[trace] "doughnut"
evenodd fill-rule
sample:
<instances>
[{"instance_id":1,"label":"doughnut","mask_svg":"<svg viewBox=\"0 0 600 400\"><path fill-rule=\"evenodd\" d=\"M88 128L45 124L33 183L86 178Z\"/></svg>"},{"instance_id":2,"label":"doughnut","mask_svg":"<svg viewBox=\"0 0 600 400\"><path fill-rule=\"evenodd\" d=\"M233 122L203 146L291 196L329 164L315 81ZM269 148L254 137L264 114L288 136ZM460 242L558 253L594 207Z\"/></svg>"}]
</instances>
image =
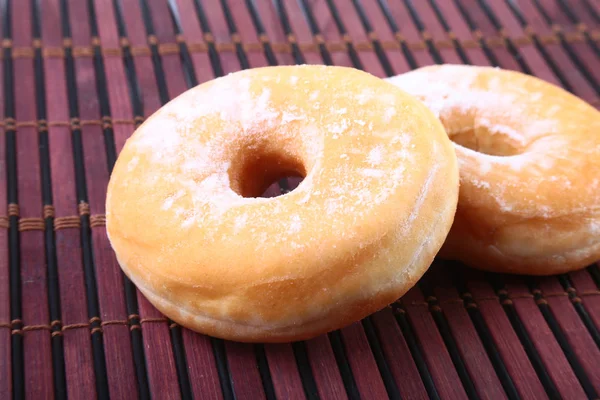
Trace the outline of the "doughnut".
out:
<instances>
[{"instance_id":1,"label":"doughnut","mask_svg":"<svg viewBox=\"0 0 600 400\"><path fill-rule=\"evenodd\" d=\"M526 74L497 68L459 65L440 65L424 67L387 80L421 100L439 117L454 145L459 162L460 178L459 202L454 224L439 254L443 258L461 262L469 266L489 271L527 275L551 275L580 269L600 260L600 112L581 99L554 85Z\"/></svg>"},{"instance_id":2,"label":"doughnut","mask_svg":"<svg viewBox=\"0 0 600 400\"><path fill-rule=\"evenodd\" d=\"M237 72L202 84L179 95L148 118L125 143L111 175L106 198L106 229L112 248L123 271L155 307L175 323L210 336L243 342L284 342L307 339L350 324L392 303L412 287L428 268L450 230L458 199L458 164L452 144L436 116L418 100L385 81L353 68L314 66L264 67ZM271 183L290 175L303 179L294 190L274 198L259 197Z\"/></svg>"}]
</instances>

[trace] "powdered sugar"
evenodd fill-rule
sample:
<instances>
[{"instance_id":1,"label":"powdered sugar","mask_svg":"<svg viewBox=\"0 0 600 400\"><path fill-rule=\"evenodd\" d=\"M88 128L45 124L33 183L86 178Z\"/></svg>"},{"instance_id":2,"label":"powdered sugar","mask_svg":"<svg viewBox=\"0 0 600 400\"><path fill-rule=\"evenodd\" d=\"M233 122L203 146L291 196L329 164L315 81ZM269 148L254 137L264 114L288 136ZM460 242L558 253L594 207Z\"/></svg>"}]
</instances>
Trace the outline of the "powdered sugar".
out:
<instances>
[{"instance_id":1,"label":"powdered sugar","mask_svg":"<svg viewBox=\"0 0 600 400\"><path fill-rule=\"evenodd\" d=\"M326 199L324 204L325 208L325 213L330 215L336 213L340 207L343 203L340 199L332 198Z\"/></svg>"},{"instance_id":2,"label":"powdered sugar","mask_svg":"<svg viewBox=\"0 0 600 400\"><path fill-rule=\"evenodd\" d=\"M132 158L127 165L127 168L128 172L132 172L135 169L139 162L139 157L135 156L136 157L132 157Z\"/></svg>"},{"instance_id":3,"label":"powdered sugar","mask_svg":"<svg viewBox=\"0 0 600 400\"><path fill-rule=\"evenodd\" d=\"M367 177L380 178L385 176L385 172L383 170L377 169L368 168L364 168L359 170L359 173L363 176Z\"/></svg>"},{"instance_id":4,"label":"powdered sugar","mask_svg":"<svg viewBox=\"0 0 600 400\"><path fill-rule=\"evenodd\" d=\"M248 216L245 212L244 214L238 215L234 220L234 233L237 234L243 229L245 228L248 220Z\"/></svg>"},{"instance_id":5,"label":"powdered sugar","mask_svg":"<svg viewBox=\"0 0 600 400\"><path fill-rule=\"evenodd\" d=\"M591 154L600 151L578 139L596 121L584 103L555 91L546 83L521 74L477 67L444 65L431 67L390 78L390 82L423 101L441 120L451 138L457 141L456 147L462 176L461 186L476 188L497 203L498 210L503 213L523 213L544 218L561 212L546 196L546 190L554 186L557 193L572 186L569 176L574 173L575 165L585 165ZM478 148L474 151L460 145L461 143ZM546 105L548 95L552 97L552 104ZM565 193L574 202L578 202L569 193Z\"/></svg>"},{"instance_id":6,"label":"powdered sugar","mask_svg":"<svg viewBox=\"0 0 600 400\"><path fill-rule=\"evenodd\" d=\"M396 111L395 107L387 107L384 114L383 119L383 120L385 123L389 123L394 116L396 115Z\"/></svg>"},{"instance_id":7,"label":"powdered sugar","mask_svg":"<svg viewBox=\"0 0 600 400\"><path fill-rule=\"evenodd\" d=\"M383 161L384 147L381 145L374 148L368 153L367 160L368 161L370 165L374 166L378 165Z\"/></svg>"},{"instance_id":8,"label":"powdered sugar","mask_svg":"<svg viewBox=\"0 0 600 400\"><path fill-rule=\"evenodd\" d=\"M490 183L486 181L473 180L472 183L475 187L477 187L481 189L489 189L490 187Z\"/></svg>"},{"instance_id":9,"label":"powdered sugar","mask_svg":"<svg viewBox=\"0 0 600 400\"><path fill-rule=\"evenodd\" d=\"M594 235L600 235L600 219L598 220L593 220L593 219L588 222L588 231Z\"/></svg>"},{"instance_id":10,"label":"powdered sugar","mask_svg":"<svg viewBox=\"0 0 600 400\"><path fill-rule=\"evenodd\" d=\"M185 195L185 191L183 190L178 190L177 192L167 197L164 202L161 208L163 210L168 210L172 207L174 202Z\"/></svg>"},{"instance_id":11,"label":"powdered sugar","mask_svg":"<svg viewBox=\"0 0 600 400\"><path fill-rule=\"evenodd\" d=\"M508 125L501 123L496 123L492 122L490 118L481 116L483 117L476 118L474 122L475 128L479 127L483 127L492 135L499 135L504 136L504 140L514 141L517 145L524 146L526 143L525 139L521 131L519 131Z\"/></svg>"},{"instance_id":12,"label":"powdered sugar","mask_svg":"<svg viewBox=\"0 0 600 400\"><path fill-rule=\"evenodd\" d=\"M150 154L154 162L169 162L177 155L182 145L182 137L177 133L178 126L177 121L167 116L158 116L152 119L152 130L146 130L144 135L135 135L134 140L137 147L149 150Z\"/></svg>"},{"instance_id":13,"label":"powdered sugar","mask_svg":"<svg viewBox=\"0 0 600 400\"><path fill-rule=\"evenodd\" d=\"M526 113L519 115L522 110L514 107L516 103L523 102L524 91L517 84L509 87L504 86L498 78L490 79L486 88L480 89L481 80L476 80L477 75L463 72L463 67L447 66L437 70L433 76L421 77L410 73L389 78L390 82L420 99L443 121L469 117L474 128L479 127L485 128L491 135L498 134L523 146L527 144L527 138L537 136L554 123L550 121L538 121L532 120L532 116ZM526 93L529 97L526 101L530 104L535 104L540 98L540 92ZM471 129L467 126L459 127L447 122L446 127L450 136L462 128Z\"/></svg>"},{"instance_id":14,"label":"powdered sugar","mask_svg":"<svg viewBox=\"0 0 600 400\"><path fill-rule=\"evenodd\" d=\"M299 85L283 98L279 88L270 83L278 79L265 79L258 85L243 73L212 81L202 90L186 92L163 108L148 120L149 129L141 128L132 141L138 152L146 154L156 162L153 175L162 177L156 183L176 181L182 191L161 200L161 209L174 215L182 229L203 229L207 243L219 239L221 219L228 220L234 236L250 231L262 223L248 207L263 207L260 212L282 221L285 233L271 240L283 243L305 228L301 213L288 217L289 205L285 207L285 198L291 198L297 206L310 208L318 205L329 215L351 215L360 219L375 206L384 202L397 193L407 175L405 163L410 161L415 145L410 141L413 134L394 127L385 132L375 131L374 118L385 119L389 124L398 118L393 98L383 96L368 86L360 90L354 102L364 106L351 112L347 102L355 88L331 92L319 103L320 90L302 90L303 80L290 77L280 80L281 85ZM288 195L273 199L245 198L234 192L231 187L239 170L232 155L240 149L249 153L261 150L264 146L281 146L286 153L307 163L308 174L298 188ZM314 183L322 174L332 179L327 183L320 181L328 190L320 190ZM325 154L325 146L330 146L331 154L337 154L335 165ZM299 91L311 99L298 101L296 95ZM164 171L171 171L176 166L177 173L168 178ZM315 112L312 107L322 103L321 112ZM334 146L327 139L338 140Z\"/></svg>"},{"instance_id":15,"label":"powdered sugar","mask_svg":"<svg viewBox=\"0 0 600 400\"><path fill-rule=\"evenodd\" d=\"M412 208L410 213L404 221L402 225L403 229L399 231L399 238L404 236L409 232L413 225L415 220L420 213L422 207L431 189L432 183L436 175L437 169L440 167L435 165L429 170L427 177L424 181L418 196Z\"/></svg>"},{"instance_id":16,"label":"powdered sugar","mask_svg":"<svg viewBox=\"0 0 600 400\"><path fill-rule=\"evenodd\" d=\"M302 222L301 218L298 214L294 214L291 218L291 221L289 225L288 232L291 234L298 233L302 228Z\"/></svg>"},{"instance_id":17,"label":"powdered sugar","mask_svg":"<svg viewBox=\"0 0 600 400\"><path fill-rule=\"evenodd\" d=\"M369 88L370 89L364 89L357 95L356 96L356 101L357 99L359 105L363 105L374 98L375 94L373 90Z\"/></svg>"},{"instance_id":18,"label":"powdered sugar","mask_svg":"<svg viewBox=\"0 0 600 400\"><path fill-rule=\"evenodd\" d=\"M292 113L283 110L282 115L281 122L284 124L294 121L301 121L306 119L306 116Z\"/></svg>"},{"instance_id":19,"label":"powdered sugar","mask_svg":"<svg viewBox=\"0 0 600 400\"><path fill-rule=\"evenodd\" d=\"M276 118L279 116L279 112L271 106L269 102L270 94L270 89L264 87L262 92L252 107L246 106L241 106L240 117L240 121L244 130L247 130L254 126L259 122L267 122L274 123ZM248 103L253 104L250 100Z\"/></svg>"},{"instance_id":20,"label":"powdered sugar","mask_svg":"<svg viewBox=\"0 0 600 400\"><path fill-rule=\"evenodd\" d=\"M332 134L333 132L332 138L337 139L338 135L343 133L347 130L348 126L348 120L346 119L340 119L340 120L329 125L329 130Z\"/></svg>"}]
</instances>

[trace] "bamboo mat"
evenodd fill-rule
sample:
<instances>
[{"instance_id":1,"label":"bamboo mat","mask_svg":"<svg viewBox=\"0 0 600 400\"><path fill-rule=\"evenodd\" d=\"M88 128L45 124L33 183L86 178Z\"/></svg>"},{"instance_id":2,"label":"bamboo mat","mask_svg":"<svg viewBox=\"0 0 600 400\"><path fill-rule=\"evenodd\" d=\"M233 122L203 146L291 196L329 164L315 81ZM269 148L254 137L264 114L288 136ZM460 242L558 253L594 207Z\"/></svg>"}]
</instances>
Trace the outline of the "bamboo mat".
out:
<instances>
[{"instance_id":1,"label":"bamboo mat","mask_svg":"<svg viewBox=\"0 0 600 400\"><path fill-rule=\"evenodd\" d=\"M106 185L120 147L140 122L172 97L201 82L242 68L299 63L320 63L353 66L383 77L433 63L468 63L520 70L558 84L600 107L600 0L15 0L0 0L2 43L0 70L0 260L0 398L143 399L282 399L485 398L489 399L598 398L600 391L600 271L597 265L566 275L535 279L481 273L455 265L436 263L415 288L390 307L344 329L304 342L276 345L252 345L229 342L198 335L169 322L146 301L120 271L105 235L104 201Z\"/></svg>"}]
</instances>

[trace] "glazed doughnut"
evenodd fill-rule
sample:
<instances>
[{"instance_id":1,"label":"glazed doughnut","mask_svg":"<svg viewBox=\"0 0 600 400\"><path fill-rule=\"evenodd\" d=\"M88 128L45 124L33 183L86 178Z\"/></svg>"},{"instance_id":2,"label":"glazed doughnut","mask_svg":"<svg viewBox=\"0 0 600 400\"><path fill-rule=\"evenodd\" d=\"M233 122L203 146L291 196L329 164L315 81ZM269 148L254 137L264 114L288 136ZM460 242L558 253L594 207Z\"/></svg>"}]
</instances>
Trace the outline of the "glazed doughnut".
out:
<instances>
[{"instance_id":1,"label":"glazed doughnut","mask_svg":"<svg viewBox=\"0 0 600 400\"><path fill-rule=\"evenodd\" d=\"M183 93L152 115L127 141L112 172L106 200L107 232L121 268L153 305L171 319L190 329L217 337L246 342L278 342L304 339L348 325L395 301L423 275L448 234L458 199L458 166L451 142L434 114L418 100L381 79L355 69L319 66L285 66L251 69L212 80ZM275 180L293 175L305 178L294 191L274 198L257 197Z\"/></svg>"},{"instance_id":2,"label":"glazed doughnut","mask_svg":"<svg viewBox=\"0 0 600 400\"><path fill-rule=\"evenodd\" d=\"M459 161L460 179L459 205L449 237L440 252L440 257L459 260L470 266L491 271L535 275L546 275L566 272L584 267L600 259L600 112L579 98L552 84L518 72L489 67L443 65L422 68L388 80L419 98L438 115L455 147Z\"/></svg>"}]
</instances>

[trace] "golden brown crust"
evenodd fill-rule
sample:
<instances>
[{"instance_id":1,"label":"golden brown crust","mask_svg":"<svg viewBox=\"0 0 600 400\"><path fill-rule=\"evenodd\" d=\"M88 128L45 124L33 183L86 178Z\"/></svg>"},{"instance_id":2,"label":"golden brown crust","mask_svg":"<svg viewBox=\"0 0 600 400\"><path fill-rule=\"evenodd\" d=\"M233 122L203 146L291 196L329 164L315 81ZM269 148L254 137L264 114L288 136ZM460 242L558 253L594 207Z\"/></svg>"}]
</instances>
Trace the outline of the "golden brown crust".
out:
<instances>
[{"instance_id":1,"label":"golden brown crust","mask_svg":"<svg viewBox=\"0 0 600 400\"><path fill-rule=\"evenodd\" d=\"M600 112L582 100L558 87L534 77L517 72L488 67L444 65L426 67L388 80L420 99L437 114L454 142L460 168L460 184L459 205L451 232L440 253L443 257L456 259L476 268L500 272L537 275L555 274L582 268L600 259Z\"/></svg>"},{"instance_id":2,"label":"golden brown crust","mask_svg":"<svg viewBox=\"0 0 600 400\"><path fill-rule=\"evenodd\" d=\"M354 69L317 66L254 68L203 84L177 97L147 120L127 142L115 166L107 191L107 233L123 270L157 308L182 326L218 337L242 341L287 341L305 339L347 325L389 304L414 285L428 267L450 229L458 196L458 166L452 145L439 122L425 106L389 83ZM292 171L306 176L298 188L288 194L270 199L243 197L256 195L272 179Z\"/></svg>"}]
</instances>

